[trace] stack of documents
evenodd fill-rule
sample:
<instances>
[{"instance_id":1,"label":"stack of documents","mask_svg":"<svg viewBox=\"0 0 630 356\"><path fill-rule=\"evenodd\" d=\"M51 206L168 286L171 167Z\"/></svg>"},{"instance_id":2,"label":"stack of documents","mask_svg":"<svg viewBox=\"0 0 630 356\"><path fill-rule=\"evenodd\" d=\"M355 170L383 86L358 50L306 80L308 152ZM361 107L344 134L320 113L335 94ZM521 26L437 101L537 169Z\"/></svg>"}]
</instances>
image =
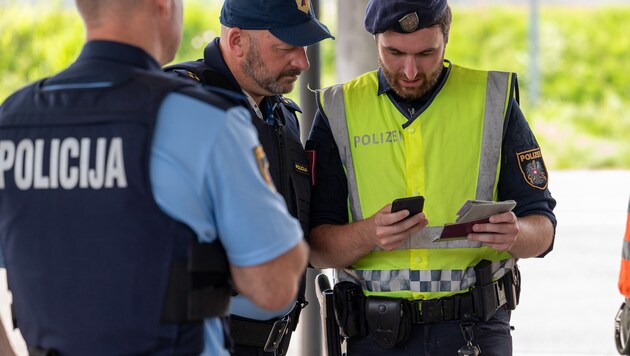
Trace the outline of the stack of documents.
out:
<instances>
[{"instance_id":1,"label":"stack of documents","mask_svg":"<svg viewBox=\"0 0 630 356\"><path fill-rule=\"evenodd\" d=\"M462 206L457 213L457 218L454 224L445 224L442 233L436 241L443 239L465 238L468 234L472 232L472 225L483 223L488 223L491 216L507 212L512 210L516 206L516 202L512 200L496 202L492 201L468 200Z\"/></svg>"}]
</instances>

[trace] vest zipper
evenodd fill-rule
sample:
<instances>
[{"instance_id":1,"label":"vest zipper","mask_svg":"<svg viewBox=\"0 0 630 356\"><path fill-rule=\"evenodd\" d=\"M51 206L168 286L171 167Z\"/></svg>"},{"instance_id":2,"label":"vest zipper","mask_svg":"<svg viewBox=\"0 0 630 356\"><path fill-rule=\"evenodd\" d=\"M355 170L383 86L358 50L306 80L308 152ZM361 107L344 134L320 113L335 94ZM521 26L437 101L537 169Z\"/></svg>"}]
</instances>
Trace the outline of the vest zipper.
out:
<instances>
[{"instance_id":1,"label":"vest zipper","mask_svg":"<svg viewBox=\"0 0 630 356\"><path fill-rule=\"evenodd\" d=\"M278 188L280 193L284 196L286 201L288 201L286 194L288 194L288 191L286 191L287 183L287 177L286 154L284 138L284 129L283 125L279 119L274 122L276 123L275 127L278 140L278 144L279 152L278 151L279 159L279 171L280 180L279 184L280 188Z\"/></svg>"}]
</instances>

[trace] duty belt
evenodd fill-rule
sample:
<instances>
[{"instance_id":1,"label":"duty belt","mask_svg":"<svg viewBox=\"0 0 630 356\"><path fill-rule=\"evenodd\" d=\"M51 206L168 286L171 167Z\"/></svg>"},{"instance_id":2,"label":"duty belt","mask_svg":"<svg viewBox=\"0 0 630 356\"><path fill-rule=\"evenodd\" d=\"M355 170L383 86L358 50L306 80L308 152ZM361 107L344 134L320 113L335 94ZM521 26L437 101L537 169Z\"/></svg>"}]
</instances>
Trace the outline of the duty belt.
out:
<instances>
[{"instance_id":1,"label":"duty belt","mask_svg":"<svg viewBox=\"0 0 630 356\"><path fill-rule=\"evenodd\" d=\"M272 352L276 351L278 355L285 355L288 347L288 340L297 327L300 311L309 303L305 302L297 301L293 309L287 315L280 319L267 321L261 321L232 315L230 321L230 334L235 344L261 348L266 352Z\"/></svg>"},{"instance_id":2,"label":"duty belt","mask_svg":"<svg viewBox=\"0 0 630 356\"><path fill-rule=\"evenodd\" d=\"M465 293L438 299L415 301L406 301L409 305L411 313L411 321L415 324L422 324L453 320L468 320L475 317L488 321L497 310L508 302L508 298L503 277L487 286L485 292L487 293L481 293L481 288L473 288L473 290Z\"/></svg>"}]
</instances>

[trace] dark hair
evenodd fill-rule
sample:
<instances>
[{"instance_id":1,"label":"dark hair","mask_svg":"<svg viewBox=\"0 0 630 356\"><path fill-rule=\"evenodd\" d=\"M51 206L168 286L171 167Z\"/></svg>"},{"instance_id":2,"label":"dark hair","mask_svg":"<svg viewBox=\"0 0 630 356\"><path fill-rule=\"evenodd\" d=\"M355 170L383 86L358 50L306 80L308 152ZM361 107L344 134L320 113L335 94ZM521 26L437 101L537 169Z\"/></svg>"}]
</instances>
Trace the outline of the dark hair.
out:
<instances>
[{"instance_id":1,"label":"dark hair","mask_svg":"<svg viewBox=\"0 0 630 356\"><path fill-rule=\"evenodd\" d=\"M444 36L445 43L449 42L448 41L450 31L450 27L452 22L452 13L451 9L449 5L447 5L447 6L443 13L437 18L435 23L431 26L439 26Z\"/></svg>"}]
</instances>

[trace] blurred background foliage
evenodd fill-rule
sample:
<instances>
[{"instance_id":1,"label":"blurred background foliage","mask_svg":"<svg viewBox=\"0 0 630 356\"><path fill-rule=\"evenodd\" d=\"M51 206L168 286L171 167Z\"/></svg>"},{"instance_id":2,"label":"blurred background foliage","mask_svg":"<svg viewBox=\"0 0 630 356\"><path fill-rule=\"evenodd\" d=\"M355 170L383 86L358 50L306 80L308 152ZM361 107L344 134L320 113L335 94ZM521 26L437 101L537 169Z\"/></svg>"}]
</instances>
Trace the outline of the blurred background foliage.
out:
<instances>
[{"instance_id":1,"label":"blurred background foliage","mask_svg":"<svg viewBox=\"0 0 630 356\"><path fill-rule=\"evenodd\" d=\"M541 87L540 99L535 103L528 101L529 46L527 33L529 12L526 7L493 6L453 6L454 20L446 57L456 64L477 68L516 71L519 75L522 108L541 145L549 169L577 169L630 168L630 71L625 71L630 55L630 37L627 32L627 20L630 16L630 6L589 7L558 7L542 6L540 12L540 55ZM51 75L67 66L77 57L84 40L84 32L80 18L73 7L62 6L59 0L35 5L22 4L8 5L0 8L0 103L12 92L32 81ZM220 2L206 2L188 1L185 7L185 33L176 61L196 59L202 56L204 45L219 33L219 18ZM322 41L322 86L335 84L334 64L335 52L334 41ZM323 6L322 20L336 33L336 15ZM290 96L299 103L296 90Z\"/></svg>"}]
</instances>

